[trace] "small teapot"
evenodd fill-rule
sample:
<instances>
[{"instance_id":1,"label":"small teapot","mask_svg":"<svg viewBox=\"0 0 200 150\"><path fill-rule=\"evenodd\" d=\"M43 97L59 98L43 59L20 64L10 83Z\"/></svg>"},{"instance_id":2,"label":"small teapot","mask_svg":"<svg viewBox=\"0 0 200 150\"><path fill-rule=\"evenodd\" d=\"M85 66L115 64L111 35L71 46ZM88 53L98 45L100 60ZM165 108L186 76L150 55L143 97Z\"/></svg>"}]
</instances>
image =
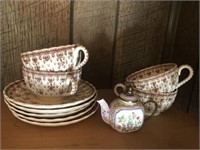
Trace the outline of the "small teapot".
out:
<instances>
[{"instance_id":1,"label":"small teapot","mask_svg":"<svg viewBox=\"0 0 200 150\"><path fill-rule=\"evenodd\" d=\"M114 89L115 95L120 96L110 103L110 109L109 107L105 100L103 99L96 101L100 104L101 110L101 114L103 121L112 126L112 128L122 133L127 133L135 131L139 129L143 124L145 117L145 112L144 105L148 103L154 103L155 107L154 106L155 109L150 116L151 116L156 112L157 108L157 104L155 101L151 100L144 103L143 103L136 98L133 94L131 86L130 88L129 86L126 90L124 85L122 84L117 84ZM126 91L125 92L119 94L117 90L120 86L122 88Z\"/></svg>"}]
</instances>

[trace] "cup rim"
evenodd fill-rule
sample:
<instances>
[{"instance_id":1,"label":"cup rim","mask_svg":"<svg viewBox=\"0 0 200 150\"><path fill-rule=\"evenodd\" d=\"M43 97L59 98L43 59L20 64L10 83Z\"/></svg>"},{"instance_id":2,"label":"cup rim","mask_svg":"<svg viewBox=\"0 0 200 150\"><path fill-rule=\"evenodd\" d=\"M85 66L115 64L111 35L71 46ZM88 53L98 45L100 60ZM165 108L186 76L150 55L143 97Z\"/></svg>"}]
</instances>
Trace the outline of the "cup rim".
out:
<instances>
[{"instance_id":1,"label":"cup rim","mask_svg":"<svg viewBox=\"0 0 200 150\"><path fill-rule=\"evenodd\" d=\"M68 45L63 45L55 47L45 48L35 50L31 51L29 51L21 53L21 57L29 56L34 55L36 55L44 53L54 52L58 52L59 49L61 51L66 49L67 48L72 48L76 46L76 44L70 44Z\"/></svg>"},{"instance_id":2,"label":"cup rim","mask_svg":"<svg viewBox=\"0 0 200 150\"><path fill-rule=\"evenodd\" d=\"M22 71L24 73L38 74L41 75L69 75L79 73L82 71L82 68L76 69L78 70L63 71L38 71L29 69L23 66Z\"/></svg>"},{"instance_id":3,"label":"cup rim","mask_svg":"<svg viewBox=\"0 0 200 150\"><path fill-rule=\"evenodd\" d=\"M166 63L162 64L156 65L142 69L131 74L126 77L126 81L130 83L137 82L142 82L151 80L156 79L160 77L168 74L172 72L177 68L177 64L173 63ZM151 70L152 69L161 67L162 66L171 66L173 67L168 70L162 73L160 73L157 75L152 76L147 78L134 80L129 78L131 78L131 77L147 70Z\"/></svg>"}]
</instances>

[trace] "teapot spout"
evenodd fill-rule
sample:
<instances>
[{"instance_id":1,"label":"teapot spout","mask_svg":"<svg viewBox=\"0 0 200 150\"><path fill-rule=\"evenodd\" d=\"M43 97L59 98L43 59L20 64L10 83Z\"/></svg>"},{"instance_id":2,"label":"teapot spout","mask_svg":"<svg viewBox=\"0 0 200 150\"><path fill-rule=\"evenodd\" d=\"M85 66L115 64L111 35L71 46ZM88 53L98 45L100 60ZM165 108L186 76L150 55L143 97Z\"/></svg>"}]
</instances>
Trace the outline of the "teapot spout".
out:
<instances>
[{"instance_id":1,"label":"teapot spout","mask_svg":"<svg viewBox=\"0 0 200 150\"><path fill-rule=\"evenodd\" d=\"M102 100L98 100L96 101L100 104L101 110L101 114L103 121L107 123L108 124L110 124L110 118L109 120L110 116L109 118L110 114L109 111L110 113L110 109L108 105L104 99L100 99Z\"/></svg>"}]
</instances>

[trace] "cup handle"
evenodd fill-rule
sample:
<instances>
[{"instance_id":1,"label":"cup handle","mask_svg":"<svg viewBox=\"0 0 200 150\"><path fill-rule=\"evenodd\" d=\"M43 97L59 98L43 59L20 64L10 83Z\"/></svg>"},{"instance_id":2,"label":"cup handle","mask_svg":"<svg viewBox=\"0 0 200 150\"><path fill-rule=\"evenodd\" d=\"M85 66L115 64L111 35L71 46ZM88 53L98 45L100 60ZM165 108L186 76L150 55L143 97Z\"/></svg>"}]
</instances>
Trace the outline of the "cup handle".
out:
<instances>
[{"instance_id":1,"label":"cup handle","mask_svg":"<svg viewBox=\"0 0 200 150\"><path fill-rule=\"evenodd\" d=\"M155 108L151 115L150 115L145 118L148 118L154 115L157 111L158 106L157 102L153 101L155 100L150 100L148 101L143 103L143 106L148 103L154 103L155 104Z\"/></svg>"},{"instance_id":2,"label":"cup handle","mask_svg":"<svg viewBox=\"0 0 200 150\"><path fill-rule=\"evenodd\" d=\"M75 48L75 52L78 56L79 51L82 51L84 53L84 57L83 61L73 68L76 70L84 66L87 62L89 58L89 56L88 52L86 48L82 46L78 46L76 47Z\"/></svg>"},{"instance_id":3,"label":"cup handle","mask_svg":"<svg viewBox=\"0 0 200 150\"><path fill-rule=\"evenodd\" d=\"M126 86L124 84L121 83L117 84L116 84L114 88L114 93L118 96L121 94L118 92L118 88L122 88L124 92L125 90L126 92Z\"/></svg>"},{"instance_id":4,"label":"cup handle","mask_svg":"<svg viewBox=\"0 0 200 150\"><path fill-rule=\"evenodd\" d=\"M178 75L180 76L181 75L181 71L184 69L188 69L189 71L189 75L183 80L179 83L178 82L177 89L181 86L187 82L192 78L193 74L193 70L191 66L187 65L181 65L178 69Z\"/></svg>"},{"instance_id":5,"label":"cup handle","mask_svg":"<svg viewBox=\"0 0 200 150\"><path fill-rule=\"evenodd\" d=\"M78 85L76 83L76 79L74 77L70 76L69 79L70 77L71 87L72 87L70 93L70 95L74 95L76 92L76 90Z\"/></svg>"}]
</instances>

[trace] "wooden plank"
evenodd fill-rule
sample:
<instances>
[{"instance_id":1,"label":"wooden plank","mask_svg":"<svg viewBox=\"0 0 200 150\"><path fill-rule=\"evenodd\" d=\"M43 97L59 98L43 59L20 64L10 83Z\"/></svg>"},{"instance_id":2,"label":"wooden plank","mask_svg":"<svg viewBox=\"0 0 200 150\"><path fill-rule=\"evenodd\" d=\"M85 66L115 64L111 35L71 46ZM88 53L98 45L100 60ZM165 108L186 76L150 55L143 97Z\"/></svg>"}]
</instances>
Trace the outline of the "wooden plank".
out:
<instances>
[{"instance_id":1,"label":"wooden plank","mask_svg":"<svg viewBox=\"0 0 200 150\"><path fill-rule=\"evenodd\" d=\"M74 1L74 5L73 32L73 43L78 43L84 45L88 49L89 53L89 60L87 64L83 67L83 71L82 78L89 81L94 84L98 88L102 88L109 87L111 81L110 79L112 71L112 57L113 47L115 28L115 23L117 8L117 1L108 0L104 1L85 0L83 1Z\"/></svg>"},{"instance_id":2,"label":"wooden plank","mask_svg":"<svg viewBox=\"0 0 200 150\"><path fill-rule=\"evenodd\" d=\"M199 59L199 2L195 1L187 2L185 0L182 4L177 29L176 38L175 36L174 50L171 61L175 63L179 66L183 64L187 64L191 66L194 70L195 75L197 73L197 67ZM176 101L176 106L182 108L184 111L188 111L188 109L193 88L195 81L195 76L191 79L191 80L181 87L180 86L179 91L175 103ZM182 74L181 72L180 80L184 79L188 74L188 72L184 70L183 70Z\"/></svg>"},{"instance_id":3,"label":"wooden plank","mask_svg":"<svg viewBox=\"0 0 200 150\"><path fill-rule=\"evenodd\" d=\"M70 8L69 10L70 1L57 0L41 1L28 0L24 1L19 1L7 0L1 2L2 7L3 9L1 15L1 55L2 53L1 70L2 75L1 86L2 88L7 84L15 80L22 78L22 71L21 73L22 64L20 56L20 53L27 51L49 47L63 45L69 43L69 19Z\"/></svg>"},{"instance_id":4,"label":"wooden plank","mask_svg":"<svg viewBox=\"0 0 200 150\"><path fill-rule=\"evenodd\" d=\"M113 85L119 82L124 82L127 75L140 69L142 69L152 65L159 64L161 60L161 56L165 37L167 27L169 11L170 11L170 2L148 1L126 1L121 0L119 7L119 15L117 32L116 41L116 47L114 57L114 66Z\"/></svg>"},{"instance_id":5,"label":"wooden plank","mask_svg":"<svg viewBox=\"0 0 200 150\"><path fill-rule=\"evenodd\" d=\"M181 6L182 2L180 1L172 1L171 3L171 7L169 17L168 26L166 35L165 40L164 49L163 47L162 62L165 63L170 62L173 54L174 44L176 33L178 21L181 8Z\"/></svg>"}]
</instances>

